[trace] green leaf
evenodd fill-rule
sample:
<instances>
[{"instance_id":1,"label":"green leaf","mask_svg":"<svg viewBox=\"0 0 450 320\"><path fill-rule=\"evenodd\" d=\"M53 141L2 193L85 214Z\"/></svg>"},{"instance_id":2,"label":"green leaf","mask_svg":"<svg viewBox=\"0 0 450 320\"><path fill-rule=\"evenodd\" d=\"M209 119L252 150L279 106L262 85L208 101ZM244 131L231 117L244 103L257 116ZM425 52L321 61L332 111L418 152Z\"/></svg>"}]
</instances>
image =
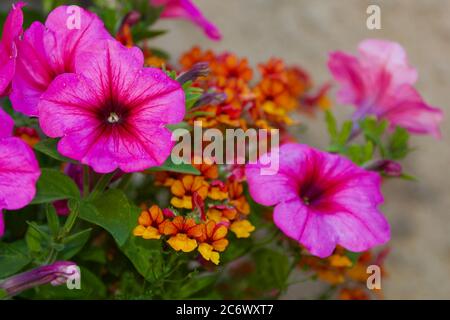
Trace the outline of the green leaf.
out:
<instances>
[{"instance_id":1,"label":"green leaf","mask_svg":"<svg viewBox=\"0 0 450 320\"><path fill-rule=\"evenodd\" d=\"M80 192L78 187L73 180L58 170L52 169L41 169L41 175L37 183L37 193L35 197L32 202L34 204L38 204L52 202L59 200L66 199L76 199L80 197Z\"/></svg>"},{"instance_id":2,"label":"green leaf","mask_svg":"<svg viewBox=\"0 0 450 320\"><path fill-rule=\"evenodd\" d=\"M190 110L200 98L201 97L203 93L203 89L197 87L193 87L191 82L189 81L183 85L183 87L185 94L186 100L185 98L186 108L188 110Z\"/></svg>"},{"instance_id":3,"label":"green leaf","mask_svg":"<svg viewBox=\"0 0 450 320\"><path fill-rule=\"evenodd\" d=\"M256 251L252 254L256 269L250 276L250 282L253 287L263 289L261 290L281 289L285 289L290 272L290 266L288 257L284 254L278 251L273 250L271 249L263 248Z\"/></svg>"},{"instance_id":4,"label":"green leaf","mask_svg":"<svg viewBox=\"0 0 450 320\"><path fill-rule=\"evenodd\" d=\"M166 126L169 130L173 132L174 131L177 129L185 129L190 131L192 128L192 127L189 123L182 121L184 122L182 122L175 124L166 125Z\"/></svg>"},{"instance_id":5,"label":"green leaf","mask_svg":"<svg viewBox=\"0 0 450 320\"><path fill-rule=\"evenodd\" d=\"M65 162L77 163L75 160L62 156L57 150L58 139L45 139L40 141L34 146L35 150L44 154L52 158L60 161Z\"/></svg>"},{"instance_id":6,"label":"green leaf","mask_svg":"<svg viewBox=\"0 0 450 320\"><path fill-rule=\"evenodd\" d=\"M334 140L336 139L338 134L337 123L335 118L333 114L330 110L327 110L325 113L325 118L329 135L332 140Z\"/></svg>"},{"instance_id":7,"label":"green leaf","mask_svg":"<svg viewBox=\"0 0 450 320\"><path fill-rule=\"evenodd\" d=\"M149 39L157 37L163 35L168 32L166 31L168 30L150 30L148 29L148 25L144 23L140 23L137 25L133 26L132 31L133 41L136 43L140 41Z\"/></svg>"},{"instance_id":8,"label":"green leaf","mask_svg":"<svg viewBox=\"0 0 450 320\"><path fill-rule=\"evenodd\" d=\"M7 277L16 273L23 269L27 265L31 262L31 258L28 254L26 241L22 239L12 243L6 243L0 242L0 279Z\"/></svg>"},{"instance_id":9,"label":"green leaf","mask_svg":"<svg viewBox=\"0 0 450 320\"><path fill-rule=\"evenodd\" d=\"M160 278L164 271L164 262L162 254L161 240L147 240L133 236L128 239L125 245L121 247L122 252L128 257L138 272L147 280L151 282Z\"/></svg>"},{"instance_id":10,"label":"green leaf","mask_svg":"<svg viewBox=\"0 0 450 320\"><path fill-rule=\"evenodd\" d=\"M345 145L351 135L353 127L353 122L351 121L348 121L344 122L341 132L338 134L337 139L337 143L341 145Z\"/></svg>"},{"instance_id":11,"label":"green leaf","mask_svg":"<svg viewBox=\"0 0 450 320\"><path fill-rule=\"evenodd\" d=\"M25 238L26 243L29 251L36 253L41 253L47 249L50 240L50 236L47 231L47 226L41 226L34 222L26 221L29 227L26 233Z\"/></svg>"},{"instance_id":12,"label":"green leaf","mask_svg":"<svg viewBox=\"0 0 450 320\"><path fill-rule=\"evenodd\" d=\"M60 226L59 219L55 207L51 204L47 204L46 208L46 212L47 222L51 233L54 237L58 234Z\"/></svg>"},{"instance_id":13,"label":"green leaf","mask_svg":"<svg viewBox=\"0 0 450 320\"><path fill-rule=\"evenodd\" d=\"M120 189L111 189L106 192L91 202L82 201L80 207L80 218L100 226L109 232L120 246L124 244L132 232L137 220L138 214L136 210L132 210L127 198L125 194Z\"/></svg>"},{"instance_id":14,"label":"green leaf","mask_svg":"<svg viewBox=\"0 0 450 320\"><path fill-rule=\"evenodd\" d=\"M165 162L163 165L157 167L153 167L145 171L148 171L146 172L159 171L166 171L179 173L195 175L200 175L200 171L190 164L185 164L183 163L179 164L175 164L172 160L171 156L169 156L169 157Z\"/></svg>"},{"instance_id":15,"label":"green leaf","mask_svg":"<svg viewBox=\"0 0 450 320\"><path fill-rule=\"evenodd\" d=\"M77 254L84 246L88 241L91 233L91 228L84 230L74 234L67 237L63 240L64 248L60 253L61 254L57 257L63 260L67 260L71 258Z\"/></svg>"},{"instance_id":16,"label":"green leaf","mask_svg":"<svg viewBox=\"0 0 450 320\"><path fill-rule=\"evenodd\" d=\"M346 249L345 254L350 260L353 266L354 265L356 264L358 260L361 255L361 253L359 252L352 252L347 250Z\"/></svg>"},{"instance_id":17,"label":"green leaf","mask_svg":"<svg viewBox=\"0 0 450 320\"><path fill-rule=\"evenodd\" d=\"M205 273L191 279L184 284L177 292L176 299L186 299L190 298L199 292L208 288L209 287L213 287L217 280L219 275L218 273Z\"/></svg>"},{"instance_id":18,"label":"green leaf","mask_svg":"<svg viewBox=\"0 0 450 320\"><path fill-rule=\"evenodd\" d=\"M410 152L409 143L409 138L410 136L407 130L399 127L397 127L394 132L390 137L388 143L387 149L389 158L395 160L403 159Z\"/></svg>"}]
</instances>

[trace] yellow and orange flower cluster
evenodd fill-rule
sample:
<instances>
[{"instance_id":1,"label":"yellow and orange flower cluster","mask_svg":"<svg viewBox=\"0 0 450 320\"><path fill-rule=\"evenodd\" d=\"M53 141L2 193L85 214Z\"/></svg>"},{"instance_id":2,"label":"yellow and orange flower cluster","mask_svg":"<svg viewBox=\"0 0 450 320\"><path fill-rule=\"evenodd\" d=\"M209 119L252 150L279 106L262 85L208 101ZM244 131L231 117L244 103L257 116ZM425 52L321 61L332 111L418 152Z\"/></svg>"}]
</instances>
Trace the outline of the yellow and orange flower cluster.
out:
<instances>
[{"instance_id":1,"label":"yellow and orange flower cluster","mask_svg":"<svg viewBox=\"0 0 450 320\"><path fill-rule=\"evenodd\" d=\"M248 238L255 229L248 219L250 212L250 207L244 194L243 183L232 175L223 181L219 179L219 171L217 165L204 163L196 166L201 174L196 176L187 174L163 173L155 174L155 184L169 188L171 193L170 204L178 214L174 217L172 213L167 216L158 206L154 205L149 209L142 212L138 220L138 225L134 230L134 235L146 239L165 239L171 248L177 251L191 252L197 249L204 260L219 264L220 258L220 253L226 249L229 243L227 237L230 231L235 234L236 238Z\"/></svg>"},{"instance_id":2,"label":"yellow and orange flower cluster","mask_svg":"<svg viewBox=\"0 0 450 320\"><path fill-rule=\"evenodd\" d=\"M194 84L206 90L213 90L225 94L225 100L218 104L202 106L193 110L198 116L189 117L191 121L202 121L204 127L243 127L278 128L293 124L290 114L296 111L311 111L316 106L326 108L330 105L326 95L326 87L317 94L311 96L312 84L310 78L303 70L297 67L287 67L282 60L273 58L266 63L259 65L259 80L254 86L251 82L254 78L254 72L245 58L240 59L233 53L216 54L210 50L202 51L199 47L195 47L181 57L180 63L184 71L193 67L196 63L203 62L209 63L211 71L210 75L199 79Z\"/></svg>"},{"instance_id":3,"label":"yellow and orange flower cluster","mask_svg":"<svg viewBox=\"0 0 450 320\"><path fill-rule=\"evenodd\" d=\"M356 262L352 262L349 257L345 254L345 250L341 247L337 247L333 255L325 259L312 256L302 256L299 267L313 271L319 279L332 285L336 286L345 284L346 285L351 285L340 288L339 298L344 299L370 299L366 285L367 279L371 275L367 273L367 266L374 264L379 266L381 270L381 276L386 275L385 269L383 265L388 250L382 251L375 256L372 252L368 251L360 254ZM381 297L381 290L375 290L375 293Z\"/></svg>"}]
</instances>

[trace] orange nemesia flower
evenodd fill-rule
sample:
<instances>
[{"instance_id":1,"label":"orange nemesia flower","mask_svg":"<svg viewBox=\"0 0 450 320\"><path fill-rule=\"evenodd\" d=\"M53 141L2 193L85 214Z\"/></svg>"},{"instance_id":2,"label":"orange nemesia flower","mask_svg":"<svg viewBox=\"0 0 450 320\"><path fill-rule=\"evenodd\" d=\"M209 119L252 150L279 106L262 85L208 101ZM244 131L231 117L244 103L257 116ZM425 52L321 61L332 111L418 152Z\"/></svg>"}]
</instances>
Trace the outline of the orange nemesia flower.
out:
<instances>
[{"instance_id":1,"label":"orange nemesia flower","mask_svg":"<svg viewBox=\"0 0 450 320\"><path fill-rule=\"evenodd\" d=\"M202 236L202 225L196 223L194 219L181 216L177 216L171 220L166 220L161 227L160 231L161 230L163 234L171 236L166 242L176 251L191 252L197 247L197 243L196 239Z\"/></svg>"},{"instance_id":2,"label":"orange nemesia flower","mask_svg":"<svg viewBox=\"0 0 450 320\"><path fill-rule=\"evenodd\" d=\"M134 229L133 233L135 236L139 236L145 239L161 239L162 231L161 227L165 219L162 211L157 205L153 205L150 209L143 211L139 217L138 220L139 225Z\"/></svg>"},{"instance_id":3,"label":"orange nemesia flower","mask_svg":"<svg viewBox=\"0 0 450 320\"><path fill-rule=\"evenodd\" d=\"M178 208L192 209L192 196L194 192L198 194L203 200L207 197L209 188L209 184L205 181L204 177L200 176L184 175L181 179L175 180L171 186L171 191L174 196L171 200L172 205Z\"/></svg>"},{"instance_id":4,"label":"orange nemesia flower","mask_svg":"<svg viewBox=\"0 0 450 320\"><path fill-rule=\"evenodd\" d=\"M225 238L228 232L228 230L226 226L222 224L217 224L213 221L208 221L207 223L202 225L202 236L198 239L200 243L198 250L202 256L205 260L210 261L217 265L220 260L219 252L223 252L229 244L228 240Z\"/></svg>"}]
</instances>

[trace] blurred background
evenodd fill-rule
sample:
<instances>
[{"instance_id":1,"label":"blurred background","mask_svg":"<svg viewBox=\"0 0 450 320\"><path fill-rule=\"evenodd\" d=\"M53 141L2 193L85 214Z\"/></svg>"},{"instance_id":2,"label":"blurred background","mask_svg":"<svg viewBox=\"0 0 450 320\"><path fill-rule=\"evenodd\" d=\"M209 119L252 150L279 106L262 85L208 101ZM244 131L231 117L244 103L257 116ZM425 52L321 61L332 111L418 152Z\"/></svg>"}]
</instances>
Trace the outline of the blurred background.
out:
<instances>
[{"instance_id":1,"label":"blurred background","mask_svg":"<svg viewBox=\"0 0 450 320\"><path fill-rule=\"evenodd\" d=\"M282 57L287 63L298 64L309 72L318 85L331 79L326 67L327 56L330 51L341 50L355 52L359 42L366 38L381 38L397 41L407 50L411 64L419 70L419 81L417 87L428 103L443 109L447 116L450 110L449 100L450 96L450 0L387 0L383 1L345 0L194 0L209 20L217 24L223 34L222 42L213 42L204 37L203 33L188 22L174 20L159 22L157 27L172 31L151 43L171 53L174 64L181 53L191 48L194 44L217 51L230 50L241 56L247 57L253 66L272 57ZM387 299L450 299L450 126L446 117L442 126L442 140L437 141L430 137L413 137L412 144L418 151L411 154L404 165L406 172L417 177L418 182L396 180L387 182L384 186L386 201L383 210L392 225L391 253L387 260L387 277L382 280L382 288ZM302 138L303 142L321 148L328 144L324 122L319 114L318 119L304 119L308 129ZM381 7L381 30L368 30L366 26L367 7L374 3ZM305 284L291 287L285 298L294 299L304 297L306 292L314 289ZM350 115L353 110L349 107L334 106L334 111L341 120ZM12 1L2 0L0 6L8 6Z\"/></svg>"},{"instance_id":2,"label":"blurred background","mask_svg":"<svg viewBox=\"0 0 450 320\"><path fill-rule=\"evenodd\" d=\"M331 80L326 65L328 53L336 49L355 52L359 42L366 38L382 38L397 41L407 50L411 64L419 70L418 90L430 104L442 108L447 116L450 111L450 0L392 0L386 1L344 0L194 0L209 19L216 23L223 33L223 40L217 44L205 38L201 31L182 21L163 21L159 25L172 31L158 40L156 46L164 48L172 54L174 58L195 44L216 50L230 50L241 56L247 56L253 66L274 56L282 58L287 62L298 64L309 72L317 84ZM383 186L387 204L382 208L392 225L391 253L387 260L388 277L383 279L382 286L386 299L450 299L450 127L446 116L442 129L443 136L441 141L421 136L413 137L412 144L418 150L409 156L404 166L406 171L418 178L418 182L396 180L390 181ZM318 147L325 147L328 141L323 119L306 119L307 131L303 141ZM367 8L371 4L378 4L381 8L381 30L368 30L366 26ZM286 298L300 298L305 292L305 284L291 288ZM333 111L342 119L354 111L349 107L336 106Z\"/></svg>"}]
</instances>

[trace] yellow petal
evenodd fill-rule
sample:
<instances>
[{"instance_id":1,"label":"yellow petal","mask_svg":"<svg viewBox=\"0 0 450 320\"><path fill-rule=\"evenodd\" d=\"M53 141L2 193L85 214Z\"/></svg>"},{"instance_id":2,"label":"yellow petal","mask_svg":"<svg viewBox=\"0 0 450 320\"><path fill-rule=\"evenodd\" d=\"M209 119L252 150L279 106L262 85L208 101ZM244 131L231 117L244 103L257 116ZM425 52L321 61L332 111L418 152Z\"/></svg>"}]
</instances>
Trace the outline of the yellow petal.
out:
<instances>
[{"instance_id":1,"label":"yellow petal","mask_svg":"<svg viewBox=\"0 0 450 320\"><path fill-rule=\"evenodd\" d=\"M146 239L154 239L156 240L161 238L161 236L157 229L153 227L147 227L142 235L143 238Z\"/></svg>"},{"instance_id":2,"label":"yellow petal","mask_svg":"<svg viewBox=\"0 0 450 320\"><path fill-rule=\"evenodd\" d=\"M214 251L211 254L210 262L211 260L214 264L218 265L220 262L220 256L218 252Z\"/></svg>"},{"instance_id":3,"label":"yellow petal","mask_svg":"<svg viewBox=\"0 0 450 320\"><path fill-rule=\"evenodd\" d=\"M146 228L144 226L140 225L138 225L138 226L134 228L133 233L134 236L142 236Z\"/></svg>"},{"instance_id":4,"label":"yellow petal","mask_svg":"<svg viewBox=\"0 0 450 320\"><path fill-rule=\"evenodd\" d=\"M237 221L233 223L230 227L230 230L239 238L248 238L250 235L255 229L255 227L247 220L240 220L242 221Z\"/></svg>"},{"instance_id":5,"label":"yellow petal","mask_svg":"<svg viewBox=\"0 0 450 320\"><path fill-rule=\"evenodd\" d=\"M182 178L183 185L186 191L187 190L191 190L194 182L194 177L191 175L187 175Z\"/></svg>"},{"instance_id":6,"label":"yellow petal","mask_svg":"<svg viewBox=\"0 0 450 320\"><path fill-rule=\"evenodd\" d=\"M171 192L176 196L181 197L185 194L186 191L181 181L177 180L172 184L171 188Z\"/></svg>"},{"instance_id":7,"label":"yellow petal","mask_svg":"<svg viewBox=\"0 0 450 320\"><path fill-rule=\"evenodd\" d=\"M190 252L194 250L197 246L197 241L193 239L191 239L185 234L176 234L178 235L172 237L167 241L170 246L175 250L177 251Z\"/></svg>"},{"instance_id":8,"label":"yellow petal","mask_svg":"<svg viewBox=\"0 0 450 320\"><path fill-rule=\"evenodd\" d=\"M177 208L183 208L184 206L184 202L182 198L173 197L171 200L171 205L172 205Z\"/></svg>"},{"instance_id":9,"label":"yellow petal","mask_svg":"<svg viewBox=\"0 0 450 320\"><path fill-rule=\"evenodd\" d=\"M223 238L227 235L228 231L227 227L223 226L218 227L215 231L213 235L213 240L218 240Z\"/></svg>"},{"instance_id":10,"label":"yellow petal","mask_svg":"<svg viewBox=\"0 0 450 320\"><path fill-rule=\"evenodd\" d=\"M201 243L198 248L199 253L201 254L204 259L208 261L210 260L213 249L214 248L210 245L206 243Z\"/></svg>"},{"instance_id":11,"label":"yellow petal","mask_svg":"<svg viewBox=\"0 0 450 320\"><path fill-rule=\"evenodd\" d=\"M208 197L214 200L224 200L228 198L228 193L220 190L220 189L216 187L212 187L208 194Z\"/></svg>"},{"instance_id":12,"label":"yellow petal","mask_svg":"<svg viewBox=\"0 0 450 320\"><path fill-rule=\"evenodd\" d=\"M331 266L336 267L350 267L352 266L352 262L351 261L348 257L339 255L338 254L334 254L328 258Z\"/></svg>"}]
</instances>

